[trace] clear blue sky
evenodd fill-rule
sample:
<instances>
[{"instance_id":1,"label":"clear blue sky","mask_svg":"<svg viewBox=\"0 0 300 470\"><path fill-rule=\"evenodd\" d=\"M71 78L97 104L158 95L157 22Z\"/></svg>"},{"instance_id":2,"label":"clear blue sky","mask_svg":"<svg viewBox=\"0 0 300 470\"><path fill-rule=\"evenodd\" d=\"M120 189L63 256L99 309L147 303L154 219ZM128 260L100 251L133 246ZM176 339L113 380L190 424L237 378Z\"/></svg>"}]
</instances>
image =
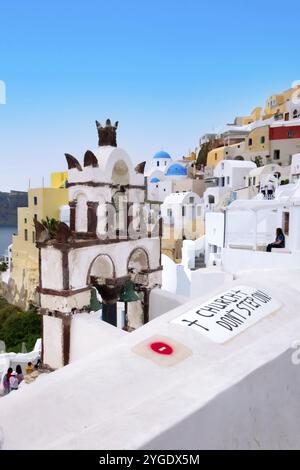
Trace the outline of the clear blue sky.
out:
<instances>
[{"instance_id":1,"label":"clear blue sky","mask_svg":"<svg viewBox=\"0 0 300 470\"><path fill-rule=\"evenodd\" d=\"M0 80L5 81L7 88L7 105L0 105L0 190L27 189L29 176L32 186L40 186L43 175L47 183L49 172L65 169L64 153L68 152L81 159L85 150L97 146L97 138L94 119L104 122L107 117L120 121L117 144L127 150L135 162L150 158L156 150L165 149L177 158L196 146L200 135L207 131L217 130L236 116L246 114L257 105L262 105L268 95L288 88L294 80L300 79L299 44L299 1L260 1L242 2L238 1L162 0L105 0L53 0L49 2L28 0L24 2L0 2Z\"/></svg>"}]
</instances>

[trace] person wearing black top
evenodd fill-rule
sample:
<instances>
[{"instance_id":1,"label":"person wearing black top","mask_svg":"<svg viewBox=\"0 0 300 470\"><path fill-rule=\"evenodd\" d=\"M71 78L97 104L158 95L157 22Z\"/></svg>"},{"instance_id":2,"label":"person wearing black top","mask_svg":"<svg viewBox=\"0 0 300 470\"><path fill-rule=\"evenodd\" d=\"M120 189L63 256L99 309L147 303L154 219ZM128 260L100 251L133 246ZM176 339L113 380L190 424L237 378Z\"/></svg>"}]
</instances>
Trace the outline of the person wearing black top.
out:
<instances>
[{"instance_id":1,"label":"person wearing black top","mask_svg":"<svg viewBox=\"0 0 300 470\"><path fill-rule=\"evenodd\" d=\"M268 244L266 252L271 252L272 248L284 248L285 246L285 237L281 228L277 228L276 231L276 240L272 243Z\"/></svg>"}]
</instances>

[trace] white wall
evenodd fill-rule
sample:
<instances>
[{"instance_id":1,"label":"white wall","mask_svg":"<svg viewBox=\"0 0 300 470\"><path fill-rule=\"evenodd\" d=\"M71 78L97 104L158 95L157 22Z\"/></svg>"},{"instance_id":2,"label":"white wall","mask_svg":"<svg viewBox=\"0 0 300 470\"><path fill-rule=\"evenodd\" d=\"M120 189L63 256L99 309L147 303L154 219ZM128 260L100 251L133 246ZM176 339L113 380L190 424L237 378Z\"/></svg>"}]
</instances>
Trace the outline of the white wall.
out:
<instances>
[{"instance_id":1,"label":"white wall","mask_svg":"<svg viewBox=\"0 0 300 470\"><path fill-rule=\"evenodd\" d=\"M155 288L150 291L150 300L149 317L150 321L171 310L183 304L187 301L187 298L173 293L170 296L170 292L162 289Z\"/></svg>"},{"instance_id":2,"label":"white wall","mask_svg":"<svg viewBox=\"0 0 300 470\"><path fill-rule=\"evenodd\" d=\"M173 163L173 160L170 158L153 158L151 162L151 169L154 170L160 170L164 172L165 172L169 165Z\"/></svg>"},{"instance_id":3,"label":"white wall","mask_svg":"<svg viewBox=\"0 0 300 470\"><path fill-rule=\"evenodd\" d=\"M231 186L233 190L235 190L243 188L247 186L248 186L247 177L251 169L251 168L243 168L237 167L239 168L232 168L232 175Z\"/></svg>"},{"instance_id":4,"label":"white wall","mask_svg":"<svg viewBox=\"0 0 300 470\"><path fill-rule=\"evenodd\" d=\"M206 246L210 245L214 245L218 247L223 247L224 239L224 214L220 212L207 212L205 218L205 236Z\"/></svg>"},{"instance_id":5,"label":"white wall","mask_svg":"<svg viewBox=\"0 0 300 470\"><path fill-rule=\"evenodd\" d=\"M224 272L217 268L202 268L195 270L186 269L182 264L177 264L167 257L168 256L163 255L162 261L164 269L163 268L162 288L169 292L171 298L171 294L176 294L191 299L207 293L219 286L232 279L232 276L225 272Z\"/></svg>"},{"instance_id":6,"label":"white wall","mask_svg":"<svg viewBox=\"0 0 300 470\"><path fill-rule=\"evenodd\" d=\"M192 269L195 267L196 246L195 242L192 240L184 240L182 246L182 263L185 268Z\"/></svg>"},{"instance_id":7,"label":"white wall","mask_svg":"<svg viewBox=\"0 0 300 470\"><path fill-rule=\"evenodd\" d=\"M71 329L70 354L70 362L73 362L84 357L88 354L114 344L117 345L121 338L127 334L125 331L115 327L99 319L99 315L85 313L87 314L80 314L72 316Z\"/></svg>"},{"instance_id":8,"label":"white wall","mask_svg":"<svg viewBox=\"0 0 300 470\"><path fill-rule=\"evenodd\" d=\"M57 310L57 311L65 313L69 313L72 309L79 310L85 307L89 308L91 295L89 289L86 290L67 297L63 296L57 296L45 294L41 294L41 307L53 311Z\"/></svg>"},{"instance_id":9,"label":"white wall","mask_svg":"<svg viewBox=\"0 0 300 470\"><path fill-rule=\"evenodd\" d=\"M260 269L294 269L299 267L300 263L300 252L296 253L273 252L269 253L262 251L255 251L243 249L235 249L227 248L222 251L222 266L227 272L234 273L245 271L248 271Z\"/></svg>"},{"instance_id":10,"label":"white wall","mask_svg":"<svg viewBox=\"0 0 300 470\"><path fill-rule=\"evenodd\" d=\"M224 197L225 195L229 193L229 189L225 187L210 187L205 190L205 191L203 195L204 202L204 206L206 210L213 210L215 206L217 206ZM209 204L209 197L210 195L214 196L215 200L214 204L213 205Z\"/></svg>"},{"instance_id":11,"label":"white wall","mask_svg":"<svg viewBox=\"0 0 300 470\"><path fill-rule=\"evenodd\" d=\"M278 163L280 162L284 165L289 165L292 157L295 153L299 152L300 146L300 139L296 138L292 138L290 139L272 140L270 141L271 145L271 158L274 159L274 150L280 150L280 159L273 162Z\"/></svg>"},{"instance_id":12,"label":"white wall","mask_svg":"<svg viewBox=\"0 0 300 470\"><path fill-rule=\"evenodd\" d=\"M44 288L53 289L58 289L62 290L63 288L62 258L62 254L60 250L56 250L55 248L51 247L41 249L42 262L41 264L42 280L42 284Z\"/></svg>"},{"instance_id":13,"label":"white wall","mask_svg":"<svg viewBox=\"0 0 300 470\"><path fill-rule=\"evenodd\" d=\"M44 347L44 353L43 362L51 367L55 369L63 367L63 329L62 320L54 317L43 315L43 340L47 347Z\"/></svg>"},{"instance_id":14,"label":"white wall","mask_svg":"<svg viewBox=\"0 0 300 470\"><path fill-rule=\"evenodd\" d=\"M70 225L70 206L66 205L59 207L59 212L60 214L59 219L60 221L65 223L68 225Z\"/></svg>"},{"instance_id":15,"label":"white wall","mask_svg":"<svg viewBox=\"0 0 300 470\"><path fill-rule=\"evenodd\" d=\"M154 183L149 182L148 185L148 200L155 201L159 201L163 202L166 197L171 194L172 190L172 183L171 181L161 180L161 181Z\"/></svg>"},{"instance_id":16,"label":"white wall","mask_svg":"<svg viewBox=\"0 0 300 470\"><path fill-rule=\"evenodd\" d=\"M162 276L162 289L164 289L170 292L176 293L177 285L177 273L178 267L179 265L175 263L172 259L167 256L163 254L162 255L162 263L163 267Z\"/></svg>"},{"instance_id":17,"label":"white wall","mask_svg":"<svg viewBox=\"0 0 300 470\"><path fill-rule=\"evenodd\" d=\"M255 246L255 226L257 227L256 234L257 243L260 245L266 245L271 242L276 238L276 228L281 227L282 221L282 214L280 209L278 213L269 210L263 211L264 210L257 211L256 216L253 211L234 211L228 210L226 214L226 246L231 245L240 245Z\"/></svg>"},{"instance_id":18,"label":"white wall","mask_svg":"<svg viewBox=\"0 0 300 470\"><path fill-rule=\"evenodd\" d=\"M225 272L217 268L203 268L193 271L191 271L190 276L191 281L190 290L190 298L193 299L197 298L199 296L204 295L223 285L226 282L232 281L233 278L232 275Z\"/></svg>"},{"instance_id":19,"label":"white wall","mask_svg":"<svg viewBox=\"0 0 300 470\"><path fill-rule=\"evenodd\" d=\"M300 250L300 206L294 206L290 208L290 219L289 230L288 245L291 251L296 251Z\"/></svg>"},{"instance_id":20,"label":"white wall","mask_svg":"<svg viewBox=\"0 0 300 470\"><path fill-rule=\"evenodd\" d=\"M77 198L76 213L76 220L75 222L76 232L87 232L88 227L87 214L88 210L87 205L87 199L86 195L82 192L83 193L78 194Z\"/></svg>"},{"instance_id":21,"label":"white wall","mask_svg":"<svg viewBox=\"0 0 300 470\"><path fill-rule=\"evenodd\" d=\"M188 417L167 431L144 444L142 448L149 450L165 449L182 450L188 449L203 450L242 450L299 449L299 431L300 409L297 405L300 386L300 375L296 366L292 364L291 357L295 350L290 349L275 360L267 363L253 374L249 375L229 390L225 391L207 403L202 409Z\"/></svg>"},{"instance_id":22,"label":"white wall","mask_svg":"<svg viewBox=\"0 0 300 470\"><path fill-rule=\"evenodd\" d=\"M214 176L219 178L219 186L221 186L221 178L224 178L224 186L231 188L234 190L242 188L247 186L247 177L249 173L252 169L256 167L255 163L249 162L243 162L243 165L241 166L239 161L224 160L224 161L219 162L214 171Z\"/></svg>"},{"instance_id":23,"label":"white wall","mask_svg":"<svg viewBox=\"0 0 300 470\"><path fill-rule=\"evenodd\" d=\"M300 153L299 153L292 155L292 159L290 173L290 177L291 181L297 181L298 178L299 180L300 174Z\"/></svg>"},{"instance_id":24,"label":"white wall","mask_svg":"<svg viewBox=\"0 0 300 470\"><path fill-rule=\"evenodd\" d=\"M190 284L189 271L185 269L182 264L178 264L174 262L166 255L162 254L162 263L163 267L162 276L162 288L171 293L177 294L182 296L189 297L190 293Z\"/></svg>"}]
</instances>

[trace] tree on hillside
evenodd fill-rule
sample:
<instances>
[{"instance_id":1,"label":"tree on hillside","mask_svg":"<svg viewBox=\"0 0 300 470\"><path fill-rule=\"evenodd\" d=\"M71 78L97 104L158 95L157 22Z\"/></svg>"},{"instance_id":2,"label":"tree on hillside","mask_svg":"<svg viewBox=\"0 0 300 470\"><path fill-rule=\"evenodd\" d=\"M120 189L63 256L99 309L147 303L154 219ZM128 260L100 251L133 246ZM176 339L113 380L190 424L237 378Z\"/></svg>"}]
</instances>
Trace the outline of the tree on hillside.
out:
<instances>
[{"instance_id":1,"label":"tree on hillside","mask_svg":"<svg viewBox=\"0 0 300 470\"><path fill-rule=\"evenodd\" d=\"M255 160L251 160L257 165L255 166L259 167L263 166L263 161L261 156L257 156L253 159Z\"/></svg>"},{"instance_id":2,"label":"tree on hillside","mask_svg":"<svg viewBox=\"0 0 300 470\"><path fill-rule=\"evenodd\" d=\"M38 314L30 312L15 312L8 317L2 326L0 331L1 339L5 342L7 351L20 352L22 347L22 343L25 342L28 350L32 350L36 341L41 335L41 318Z\"/></svg>"},{"instance_id":3,"label":"tree on hillside","mask_svg":"<svg viewBox=\"0 0 300 470\"><path fill-rule=\"evenodd\" d=\"M8 266L6 262L1 262L0 265L0 272L6 272L8 268Z\"/></svg>"},{"instance_id":4,"label":"tree on hillside","mask_svg":"<svg viewBox=\"0 0 300 470\"><path fill-rule=\"evenodd\" d=\"M207 155L213 148L213 141L209 141L202 144L198 154L196 162L196 166L199 167L202 165L206 166L205 165L207 164Z\"/></svg>"},{"instance_id":5,"label":"tree on hillside","mask_svg":"<svg viewBox=\"0 0 300 470\"><path fill-rule=\"evenodd\" d=\"M6 345L6 352L21 352L22 347L22 343L26 343L27 349L32 350L37 339L41 337L41 316L34 312L22 312L19 308L9 304L2 298L0 298L0 338Z\"/></svg>"}]
</instances>

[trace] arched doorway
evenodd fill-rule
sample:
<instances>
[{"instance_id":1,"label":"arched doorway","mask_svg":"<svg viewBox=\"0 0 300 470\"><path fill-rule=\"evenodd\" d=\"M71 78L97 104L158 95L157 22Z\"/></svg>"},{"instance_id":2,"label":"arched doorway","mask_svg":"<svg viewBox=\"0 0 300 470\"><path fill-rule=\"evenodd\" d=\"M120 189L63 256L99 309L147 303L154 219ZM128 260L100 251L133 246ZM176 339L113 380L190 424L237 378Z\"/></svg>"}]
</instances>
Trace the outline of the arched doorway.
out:
<instances>
[{"instance_id":1,"label":"arched doorway","mask_svg":"<svg viewBox=\"0 0 300 470\"><path fill-rule=\"evenodd\" d=\"M244 161L244 157L242 156L237 156L233 159L235 160L242 161Z\"/></svg>"}]
</instances>

